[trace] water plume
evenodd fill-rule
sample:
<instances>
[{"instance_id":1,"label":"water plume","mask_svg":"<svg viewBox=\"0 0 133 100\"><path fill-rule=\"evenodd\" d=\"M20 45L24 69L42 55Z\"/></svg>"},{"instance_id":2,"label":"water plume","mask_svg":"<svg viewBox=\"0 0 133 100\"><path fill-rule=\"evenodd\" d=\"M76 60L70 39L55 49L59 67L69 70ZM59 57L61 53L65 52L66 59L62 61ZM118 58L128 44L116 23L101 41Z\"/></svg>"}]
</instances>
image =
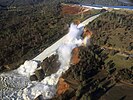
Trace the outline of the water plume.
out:
<instances>
[{"instance_id":1,"label":"water plume","mask_svg":"<svg viewBox=\"0 0 133 100\"><path fill-rule=\"evenodd\" d=\"M7 91L3 91L5 87L2 88L3 93L2 98L3 96L3 100L7 100L9 98L20 100L33 100L40 95L42 95L44 99L49 99L53 97L56 93L56 86L60 77L61 77L62 73L63 73L67 70L68 70L70 66L69 65L71 57L71 53L74 48L81 45L82 44L82 40L81 35L83 32L83 25L79 24L79 26L72 23L70 26L69 31L66 37L65 41L58 49L56 53L59 55L59 60L61 64L58 71L56 73L52 74L51 75L44 78L41 82L35 81L31 82L29 79L30 75L33 75L34 73L34 72L38 66L38 63L34 61L25 61L25 63L18 68L19 69L13 71L9 73L4 73L0 75L0 82L2 82L2 86L6 85ZM15 86L17 84L18 86L10 88L8 83L10 83L10 82L14 83ZM10 80L8 80L12 77L15 77ZM22 82L20 82L18 84L18 80ZM5 80L5 84L4 82L3 80ZM12 90L12 95L11 93ZM1 91L1 87L0 89Z\"/></svg>"}]
</instances>

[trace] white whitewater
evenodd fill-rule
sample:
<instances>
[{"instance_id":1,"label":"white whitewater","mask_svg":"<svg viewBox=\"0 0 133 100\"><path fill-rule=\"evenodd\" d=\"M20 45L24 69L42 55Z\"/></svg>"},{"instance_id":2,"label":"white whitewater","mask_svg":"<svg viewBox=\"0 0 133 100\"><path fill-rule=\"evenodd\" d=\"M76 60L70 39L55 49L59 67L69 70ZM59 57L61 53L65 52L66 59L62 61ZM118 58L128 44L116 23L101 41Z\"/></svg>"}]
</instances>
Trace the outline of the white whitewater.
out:
<instances>
[{"instance_id":1,"label":"white whitewater","mask_svg":"<svg viewBox=\"0 0 133 100\"><path fill-rule=\"evenodd\" d=\"M40 95L43 95L44 99L49 99L53 97L55 95L56 91L56 86L60 77L65 71L69 69L69 64L71 56L71 53L73 49L74 48L81 45L82 44L82 40L81 35L83 32L83 28L85 27L81 24L78 26L72 23L70 26L69 31L65 39L64 43L61 44L57 50L57 52L56 52L59 56L59 60L61 64L59 70L55 73L43 79L41 82L35 81L34 82L29 80L30 75L34 74L34 72L37 68L38 67L38 63L36 61L30 60L32 61L27 61L16 70L6 73L2 73L0 76L0 100L2 97L2 100L33 100Z\"/></svg>"}]
</instances>

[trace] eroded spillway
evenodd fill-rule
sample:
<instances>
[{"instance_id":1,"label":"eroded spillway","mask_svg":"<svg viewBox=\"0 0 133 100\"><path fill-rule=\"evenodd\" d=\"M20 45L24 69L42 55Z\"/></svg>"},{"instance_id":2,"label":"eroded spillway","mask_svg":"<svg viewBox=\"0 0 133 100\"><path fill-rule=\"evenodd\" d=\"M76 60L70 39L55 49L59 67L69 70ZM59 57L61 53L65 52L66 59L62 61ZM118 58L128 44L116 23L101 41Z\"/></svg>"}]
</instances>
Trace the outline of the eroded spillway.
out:
<instances>
[{"instance_id":1,"label":"eroded spillway","mask_svg":"<svg viewBox=\"0 0 133 100\"><path fill-rule=\"evenodd\" d=\"M82 45L83 41L83 40L81 37L85 25L92 21L101 15L102 14L98 14L89 18L80 24L78 25L76 25L72 23L70 26L68 34L66 35L54 44L48 48L34 59L29 61L27 61L16 70L9 72L0 74L0 99L5 100L33 100L40 95L44 96L43 97L43 99L51 99L56 93L56 86L60 77L65 71L69 69L69 65L71 56L71 53L74 48L79 46ZM34 72L40 67L38 61L41 61L53 54L57 54L58 56L59 67L54 64L55 66L52 67L58 67L58 70L55 72L49 75L44 74L44 79L42 78L41 80L33 81L30 80L31 76L35 74ZM50 61L49 63L46 64L50 64ZM53 48L54 47L56 48ZM50 52L51 51L53 52Z\"/></svg>"},{"instance_id":2,"label":"eroded spillway","mask_svg":"<svg viewBox=\"0 0 133 100\"><path fill-rule=\"evenodd\" d=\"M70 26L69 32L68 33L66 37L64 42L60 45L56 51L57 56L58 54L58 59L57 61L61 63L59 65L58 63L53 65L52 64L53 68L56 68L57 66L58 70L57 71L49 75L44 74L44 79L38 81L32 81L30 80L30 76L34 75L34 72L40 67L38 62L33 60L27 61L16 70L6 73L2 73L0 76L0 90L1 94L0 98L4 100L14 100L12 99L19 100L33 100L40 95L42 95L44 99L49 99L53 97L55 95L56 91L56 86L60 77L65 71L69 69L69 65L71 57L71 53L74 48L81 45L82 44L82 40L81 35L83 32L83 25L80 25L80 27L77 27L79 26L72 23ZM49 64L50 66L50 61Z\"/></svg>"}]
</instances>

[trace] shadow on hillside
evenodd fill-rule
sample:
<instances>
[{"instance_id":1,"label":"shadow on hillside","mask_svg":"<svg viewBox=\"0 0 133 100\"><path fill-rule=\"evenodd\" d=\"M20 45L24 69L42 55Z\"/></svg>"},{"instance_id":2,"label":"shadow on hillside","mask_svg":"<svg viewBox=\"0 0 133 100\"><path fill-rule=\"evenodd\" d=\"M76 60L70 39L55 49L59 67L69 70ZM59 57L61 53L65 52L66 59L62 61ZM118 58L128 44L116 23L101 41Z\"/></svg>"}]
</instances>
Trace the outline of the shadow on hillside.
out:
<instances>
[{"instance_id":1,"label":"shadow on hillside","mask_svg":"<svg viewBox=\"0 0 133 100\"><path fill-rule=\"evenodd\" d=\"M96 90L93 94L92 92L91 99L92 100L98 100L105 94L113 87L116 85L114 84L110 86L110 87ZM122 98L122 100L123 100L123 99Z\"/></svg>"}]
</instances>

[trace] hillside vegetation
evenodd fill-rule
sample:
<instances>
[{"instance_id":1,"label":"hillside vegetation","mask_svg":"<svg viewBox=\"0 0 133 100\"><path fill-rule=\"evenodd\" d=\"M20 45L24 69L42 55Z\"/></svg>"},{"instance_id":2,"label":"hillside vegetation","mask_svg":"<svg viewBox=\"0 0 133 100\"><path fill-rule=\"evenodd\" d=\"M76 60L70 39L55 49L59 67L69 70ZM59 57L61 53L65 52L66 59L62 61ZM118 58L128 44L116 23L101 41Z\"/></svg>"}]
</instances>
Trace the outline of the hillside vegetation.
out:
<instances>
[{"instance_id":1,"label":"hillside vegetation","mask_svg":"<svg viewBox=\"0 0 133 100\"><path fill-rule=\"evenodd\" d=\"M64 17L60 15L60 9L59 9L55 6L54 8L50 8L47 6L43 5L41 6L37 6L33 8L31 7L26 7L20 10L8 11L0 11L0 57L0 65L1 70L6 69L13 69L15 68L21 63L27 59L31 59L34 57L46 48L48 47L60 38L66 34L68 29L67 24L73 19L66 17Z\"/></svg>"},{"instance_id":2,"label":"hillside vegetation","mask_svg":"<svg viewBox=\"0 0 133 100\"><path fill-rule=\"evenodd\" d=\"M124 50L131 51L133 48L132 49L133 43L132 39L133 37L133 16L132 12L112 11L114 12L109 12L104 14L94 21L88 25L91 29L95 31L96 35L95 33L93 40L94 38L93 43L95 43L100 45L104 45L118 48L124 51Z\"/></svg>"},{"instance_id":3,"label":"hillside vegetation","mask_svg":"<svg viewBox=\"0 0 133 100\"><path fill-rule=\"evenodd\" d=\"M26 60L31 59L37 55L56 41L67 33L69 25L71 22L77 19L83 20L83 18L81 18L81 14L72 15L68 15L64 13L63 12L63 4L61 7L60 3L56 5L50 4L45 5L43 4L37 5L33 7L27 6L12 9L1 11L0 12L0 60L0 70L2 71L5 69L11 70L16 68L22 63ZM100 11L91 10L83 15L85 16L83 17L87 17L99 12Z\"/></svg>"},{"instance_id":4,"label":"hillside vegetation","mask_svg":"<svg viewBox=\"0 0 133 100\"><path fill-rule=\"evenodd\" d=\"M132 59L133 51L133 40L132 42L133 36L133 12L131 11L125 11L119 10L121 11L116 11L108 12L102 15L98 18L89 24L88 26L93 32L94 33L92 39L92 43L98 45L102 47L100 48L104 48L104 52L108 53L109 55L108 59L105 61L113 60L118 68L128 68L132 66L133 66L133 57Z\"/></svg>"},{"instance_id":5,"label":"hillside vegetation","mask_svg":"<svg viewBox=\"0 0 133 100\"><path fill-rule=\"evenodd\" d=\"M133 82L132 68L119 70L120 71L116 70L116 67L114 62L110 60L106 65L105 60L108 59L108 54L102 51L104 51L99 46L93 45L92 46L86 47L79 47L79 56L80 60L77 64L73 65L70 65L70 67L62 76L62 77L66 83L69 88L67 87L65 88L64 86L65 93L64 91L61 93L56 95L52 100L95 100L104 100L101 98L107 98L106 100L113 98L113 99L117 98L121 98L126 95L127 98L132 98L131 91L133 92L132 87L129 86L122 83L123 81L126 83L128 79L128 82ZM59 89L61 85L62 84L58 84ZM116 92L116 94L113 94L115 90ZM119 93L117 93L118 91L122 91ZM109 97L112 95L113 95L113 97ZM108 92L108 94L105 93Z\"/></svg>"},{"instance_id":6,"label":"hillside vegetation","mask_svg":"<svg viewBox=\"0 0 133 100\"><path fill-rule=\"evenodd\" d=\"M102 15L87 26L93 33L91 41L92 44L88 47L77 47L75 55L71 61L76 63L71 64L69 69L62 75L58 85L57 86L57 95L51 100L98 100L104 98L107 100L111 99L114 100L117 98L117 100L121 100L126 97L128 100L133 97L132 93L133 93L132 87L133 83L133 60L132 56L133 48L133 40L132 42L133 34L133 15L132 11L119 11L113 10ZM54 3L50 3L46 5L42 4L31 6L22 6L17 8L0 11L0 70L1 72L14 69L16 68L27 59L31 59L37 55L56 41L67 33L69 25L74 19L78 19L82 20L85 18L81 18L81 14L67 14L63 12L59 4L55 6ZM30 76L30 81L42 81L45 77L50 75L56 72L60 66L57 55L53 55L47 58L40 64L41 68L35 71L34 75ZM85 13L83 17L87 17L100 12L99 10L97 11L89 11L89 13ZM102 0L100 1L96 0L90 1L94 5L96 1L99 2L105 1L105 5L108 0ZM74 2L87 2L87 0L78 0ZM49 0L49 2L56 2L58 0ZM62 89L64 83L67 87ZM73 9L66 9L68 12ZM64 90L62 91L59 94L60 89ZM113 3L114 0L109 0Z\"/></svg>"},{"instance_id":7,"label":"hillside vegetation","mask_svg":"<svg viewBox=\"0 0 133 100\"><path fill-rule=\"evenodd\" d=\"M75 54L74 58L76 58L73 60L77 60L76 64L71 64L69 69L63 74L61 78L63 78L65 83L67 87L65 87L59 82L58 86L56 87L58 88L57 95L51 100L106 100L130 100L130 98L133 98L132 91L133 93L133 57L132 59L133 51L133 40L132 42L133 34L133 13L132 11L128 11L118 10L120 11L113 10L113 11L105 13L95 20L93 21L87 26L93 33L91 40L91 46L87 47L79 47ZM62 93L58 93L59 89L61 89Z\"/></svg>"}]
</instances>

